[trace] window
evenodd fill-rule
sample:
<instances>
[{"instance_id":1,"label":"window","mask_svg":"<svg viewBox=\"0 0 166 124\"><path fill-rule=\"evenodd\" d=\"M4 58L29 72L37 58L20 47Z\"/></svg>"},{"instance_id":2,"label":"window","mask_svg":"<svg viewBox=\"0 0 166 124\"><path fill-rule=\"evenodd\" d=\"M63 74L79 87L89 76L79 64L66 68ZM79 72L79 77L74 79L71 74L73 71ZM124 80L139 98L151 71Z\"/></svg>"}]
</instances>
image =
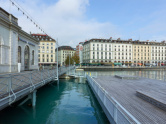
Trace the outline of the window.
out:
<instances>
[{"instance_id":1,"label":"window","mask_svg":"<svg viewBox=\"0 0 166 124\"><path fill-rule=\"evenodd\" d=\"M18 50L18 63L21 63L21 47L19 45Z\"/></svg>"},{"instance_id":2,"label":"window","mask_svg":"<svg viewBox=\"0 0 166 124\"><path fill-rule=\"evenodd\" d=\"M32 52L32 63L30 64L34 65L34 49Z\"/></svg>"}]
</instances>

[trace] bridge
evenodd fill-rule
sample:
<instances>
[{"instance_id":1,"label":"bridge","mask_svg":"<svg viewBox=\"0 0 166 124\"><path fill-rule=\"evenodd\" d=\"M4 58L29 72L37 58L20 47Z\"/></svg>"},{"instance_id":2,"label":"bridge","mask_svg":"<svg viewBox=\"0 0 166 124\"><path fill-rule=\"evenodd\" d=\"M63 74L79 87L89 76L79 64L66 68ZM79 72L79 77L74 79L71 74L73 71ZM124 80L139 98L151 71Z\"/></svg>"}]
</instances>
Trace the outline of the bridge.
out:
<instances>
[{"instance_id":1,"label":"bridge","mask_svg":"<svg viewBox=\"0 0 166 124\"><path fill-rule=\"evenodd\" d=\"M27 71L19 73L1 74L0 77L0 110L1 110L10 105L21 99L26 96L28 97L18 105L20 105L24 104L27 100L31 99L32 103L32 106L35 106L36 102L36 95L37 89L43 86L52 81L57 81L59 84L58 80L60 79L58 77L71 70L75 68L73 67L60 67L57 75L57 70L55 69L49 69L38 71L39 70L33 71Z\"/></svg>"}]
</instances>

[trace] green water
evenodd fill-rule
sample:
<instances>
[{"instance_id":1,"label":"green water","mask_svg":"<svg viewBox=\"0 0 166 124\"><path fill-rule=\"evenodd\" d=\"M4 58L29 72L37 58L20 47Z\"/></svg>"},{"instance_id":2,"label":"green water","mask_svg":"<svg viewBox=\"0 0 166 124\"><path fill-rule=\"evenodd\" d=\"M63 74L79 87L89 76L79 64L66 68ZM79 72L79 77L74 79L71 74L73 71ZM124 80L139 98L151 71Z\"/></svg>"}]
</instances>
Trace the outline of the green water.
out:
<instances>
[{"instance_id":1,"label":"green water","mask_svg":"<svg viewBox=\"0 0 166 124\"><path fill-rule=\"evenodd\" d=\"M64 80L60 80L59 85L59 86L55 83L49 84L41 88L37 91L37 99L36 106L37 107L33 108L27 105L31 102L30 101L26 102L23 106L19 107L15 105L16 106L12 106L5 109L0 112L0 124L98 124L105 124L109 123L109 122L100 106L91 90L86 82L83 78L79 78L81 79Z\"/></svg>"}]
</instances>

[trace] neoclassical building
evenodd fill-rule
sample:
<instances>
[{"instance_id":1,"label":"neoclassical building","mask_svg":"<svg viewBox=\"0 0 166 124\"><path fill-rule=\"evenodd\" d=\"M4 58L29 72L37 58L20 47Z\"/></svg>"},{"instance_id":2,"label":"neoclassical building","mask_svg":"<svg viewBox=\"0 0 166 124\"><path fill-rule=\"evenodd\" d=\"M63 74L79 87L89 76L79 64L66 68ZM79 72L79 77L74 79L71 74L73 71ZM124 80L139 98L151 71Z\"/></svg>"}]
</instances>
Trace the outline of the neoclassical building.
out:
<instances>
[{"instance_id":1,"label":"neoclassical building","mask_svg":"<svg viewBox=\"0 0 166 124\"><path fill-rule=\"evenodd\" d=\"M83 54L82 56L83 52L83 43L85 42L80 42L76 47L76 55L79 56L80 63L83 63Z\"/></svg>"},{"instance_id":2,"label":"neoclassical building","mask_svg":"<svg viewBox=\"0 0 166 124\"><path fill-rule=\"evenodd\" d=\"M116 40L112 40L112 36L110 39L91 39L83 43L83 63L121 63L127 65L135 64L136 65L149 65L151 64L159 66L166 65L166 45L165 41L159 42L140 41L138 40L132 41L132 39L126 40L122 40L119 38Z\"/></svg>"},{"instance_id":3,"label":"neoclassical building","mask_svg":"<svg viewBox=\"0 0 166 124\"><path fill-rule=\"evenodd\" d=\"M36 38L40 41L38 51L38 59L39 65L46 66L52 66L56 64L55 59L55 53L56 41L52 38L49 36L45 34L31 34L32 36Z\"/></svg>"},{"instance_id":4,"label":"neoclassical building","mask_svg":"<svg viewBox=\"0 0 166 124\"><path fill-rule=\"evenodd\" d=\"M58 48L58 62L61 66L65 65L65 61L68 55L69 56L71 57L74 56L76 50L73 50L75 49L70 46L61 46L59 47ZM57 55L57 49L55 49L56 55ZM57 56L56 57L56 62L57 60Z\"/></svg>"},{"instance_id":5,"label":"neoclassical building","mask_svg":"<svg viewBox=\"0 0 166 124\"><path fill-rule=\"evenodd\" d=\"M13 72L18 72L18 65L21 65L21 70L27 70L38 69L38 45L39 41L36 39L32 37L28 33L24 32L18 24L18 19L11 14L7 12L3 9L0 6L0 73Z\"/></svg>"}]
</instances>

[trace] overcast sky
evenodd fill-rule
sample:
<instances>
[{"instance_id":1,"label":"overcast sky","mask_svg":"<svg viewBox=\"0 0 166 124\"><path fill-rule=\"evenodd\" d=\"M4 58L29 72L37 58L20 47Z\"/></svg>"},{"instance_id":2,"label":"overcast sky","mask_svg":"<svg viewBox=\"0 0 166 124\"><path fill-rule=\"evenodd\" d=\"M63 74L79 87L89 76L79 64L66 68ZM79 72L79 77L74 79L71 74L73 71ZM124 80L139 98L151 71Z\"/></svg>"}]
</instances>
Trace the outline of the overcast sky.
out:
<instances>
[{"instance_id":1,"label":"overcast sky","mask_svg":"<svg viewBox=\"0 0 166 124\"><path fill-rule=\"evenodd\" d=\"M128 39L132 38L134 40L154 40L159 41L166 40L166 0L15 0L24 10L24 11L28 12L31 16L45 31L49 35L58 40L60 45L70 45L74 48L80 42L93 38L108 38L113 37L113 39L121 38L122 39ZM33 33L41 33L39 29L32 23L15 7L10 4L9 0L0 0L0 6L6 10L11 13L19 19L19 24L22 28L24 30L29 33L30 31Z\"/></svg>"}]
</instances>

